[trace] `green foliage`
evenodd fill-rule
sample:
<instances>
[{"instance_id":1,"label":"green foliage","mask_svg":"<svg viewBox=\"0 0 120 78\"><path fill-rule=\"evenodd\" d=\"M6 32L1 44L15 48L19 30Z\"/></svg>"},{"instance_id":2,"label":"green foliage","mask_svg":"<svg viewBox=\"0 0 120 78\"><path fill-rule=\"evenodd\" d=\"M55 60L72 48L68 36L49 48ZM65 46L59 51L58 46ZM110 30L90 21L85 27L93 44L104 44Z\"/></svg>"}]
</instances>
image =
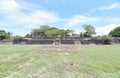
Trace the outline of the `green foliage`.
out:
<instances>
[{"instance_id":1,"label":"green foliage","mask_svg":"<svg viewBox=\"0 0 120 78\"><path fill-rule=\"evenodd\" d=\"M112 37L108 36L102 36L102 41L103 39L104 44L112 44L112 43L114 40Z\"/></svg>"},{"instance_id":2,"label":"green foliage","mask_svg":"<svg viewBox=\"0 0 120 78\"><path fill-rule=\"evenodd\" d=\"M80 37L86 37L83 35L85 34L81 32L80 35Z\"/></svg>"},{"instance_id":3,"label":"green foliage","mask_svg":"<svg viewBox=\"0 0 120 78\"><path fill-rule=\"evenodd\" d=\"M9 39L10 38L8 34L0 34L0 39Z\"/></svg>"},{"instance_id":4,"label":"green foliage","mask_svg":"<svg viewBox=\"0 0 120 78\"><path fill-rule=\"evenodd\" d=\"M7 32L4 30L0 30L0 34L5 34Z\"/></svg>"},{"instance_id":5,"label":"green foliage","mask_svg":"<svg viewBox=\"0 0 120 78\"><path fill-rule=\"evenodd\" d=\"M85 25L87 24L83 25L84 30L85 30L84 34L81 35L84 35L84 37L90 37L96 34L95 29L92 25Z\"/></svg>"},{"instance_id":6,"label":"green foliage","mask_svg":"<svg viewBox=\"0 0 120 78\"><path fill-rule=\"evenodd\" d=\"M0 40L5 39L9 39L11 35L10 36L10 32L7 33L5 30L0 30Z\"/></svg>"},{"instance_id":7,"label":"green foliage","mask_svg":"<svg viewBox=\"0 0 120 78\"><path fill-rule=\"evenodd\" d=\"M21 40L22 42L22 37L20 36L14 36L13 43L14 44L20 44Z\"/></svg>"},{"instance_id":8,"label":"green foliage","mask_svg":"<svg viewBox=\"0 0 120 78\"><path fill-rule=\"evenodd\" d=\"M26 34L25 37L32 37L32 35L30 34Z\"/></svg>"},{"instance_id":9,"label":"green foliage","mask_svg":"<svg viewBox=\"0 0 120 78\"><path fill-rule=\"evenodd\" d=\"M17 40L19 41L23 38L20 36L14 36L14 40Z\"/></svg>"},{"instance_id":10,"label":"green foliage","mask_svg":"<svg viewBox=\"0 0 120 78\"><path fill-rule=\"evenodd\" d=\"M100 40L104 43L102 44L113 44L111 43L115 41L114 40L113 37L104 35L105 36L98 36L94 37L94 39L99 40Z\"/></svg>"},{"instance_id":11,"label":"green foliage","mask_svg":"<svg viewBox=\"0 0 120 78\"><path fill-rule=\"evenodd\" d=\"M99 40L103 40L102 37L103 36L95 36L94 39Z\"/></svg>"},{"instance_id":12,"label":"green foliage","mask_svg":"<svg viewBox=\"0 0 120 78\"><path fill-rule=\"evenodd\" d=\"M120 26L112 30L109 34L110 35L114 37L120 37Z\"/></svg>"},{"instance_id":13,"label":"green foliage","mask_svg":"<svg viewBox=\"0 0 120 78\"><path fill-rule=\"evenodd\" d=\"M59 29L54 27L51 27L48 31L46 31L45 35L48 36L46 37L57 36L61 34L61 32L59 32Z\"/></svg>"},{"instance_id":14,"label":"green foliage","mask_svg":"<svg viewBox=\"0 0 120 78\"><path fill-rule=\"evenodd\" d=\"M50 27L46 25L43 25L42 27L41 25L39 29L33 29L31 33L26 35L28 38L28 36L37 37L49 37L58 36L63 37L70 36L73 32L73 30L68 30L70 29L65 30L63 29L59 29L55 27Z\"/></svg>"}]
</instances>

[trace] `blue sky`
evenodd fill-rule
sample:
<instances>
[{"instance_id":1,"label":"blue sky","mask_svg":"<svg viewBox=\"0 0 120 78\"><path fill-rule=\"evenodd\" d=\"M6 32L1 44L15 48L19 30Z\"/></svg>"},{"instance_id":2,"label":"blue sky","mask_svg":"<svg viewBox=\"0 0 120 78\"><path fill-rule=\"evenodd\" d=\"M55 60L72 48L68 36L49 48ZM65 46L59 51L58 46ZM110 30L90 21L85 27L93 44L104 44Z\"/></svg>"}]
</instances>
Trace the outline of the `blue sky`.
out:
<instances>
[{"instance_id":1,"label":"blue sky","mask_svg":"<svg viewBox=\"0 0 120 78\"><path fill-rule=\"evenodd\" d=\"M28 33L33 29L35 28L39 28L39 26L44 25L54 26L60 28L67 29L71 29L75 30L76 33L82 32L83 31L82 26L84 24L90 24L94 26L98 35L102 35L107 34L113 29L118 26L120 26L120 13L119 15L120 9L120 1L118 0L0 0L0 29L2 29L15 33L14 35L20 35L22 36Z\"/></svg>"}]
</instances>

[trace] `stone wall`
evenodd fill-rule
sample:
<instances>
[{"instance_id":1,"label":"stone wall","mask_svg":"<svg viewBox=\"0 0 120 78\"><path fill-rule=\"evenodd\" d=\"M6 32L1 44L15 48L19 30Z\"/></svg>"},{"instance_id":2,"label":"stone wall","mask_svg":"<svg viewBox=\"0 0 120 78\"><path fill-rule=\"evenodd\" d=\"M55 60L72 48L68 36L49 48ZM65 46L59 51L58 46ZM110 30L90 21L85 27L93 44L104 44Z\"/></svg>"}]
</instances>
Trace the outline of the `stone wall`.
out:
<instances>
[{"instance_id":1,"label":"stone wall","mask_svg":"<svg viewBox=\"0 0 120 78\"><path fill-rule=\"evenodd\" d=\"M46 38L21 38L23 39L18 41L14 40L13 39L13 44L52 44L56 43L65 44L98 44L96 45L100 44L104 44L105 43L101 40L97 40L93 38L87 38L73 37L58 37L60 38L56 37L49 37L51 38L48 37ZM120 38L114 38L114 42L115 44L119 44L120 42ZM56 41L58 42L55 42Z\"/></svg>"},{"instance_id":2,"label":"stone wall","mask_svg":"<svg viewBox=\"0 0 120 78\"><path fill-rule=\"evenodd\" d=\"M34 39L30 40L26 40L26 44L53 44L54 40L52 39Z\"/></svg>"},{"instance_id":3,"label":"stone wall","mask_svg":"<svg viewBox=\"0 0 120 78\"><path fill-rule=\"evenodd\" d=\"M5 40L0 40L0 44L12 44L13 43L13 39L3 39Z\"/></svg>"}]
</instances>

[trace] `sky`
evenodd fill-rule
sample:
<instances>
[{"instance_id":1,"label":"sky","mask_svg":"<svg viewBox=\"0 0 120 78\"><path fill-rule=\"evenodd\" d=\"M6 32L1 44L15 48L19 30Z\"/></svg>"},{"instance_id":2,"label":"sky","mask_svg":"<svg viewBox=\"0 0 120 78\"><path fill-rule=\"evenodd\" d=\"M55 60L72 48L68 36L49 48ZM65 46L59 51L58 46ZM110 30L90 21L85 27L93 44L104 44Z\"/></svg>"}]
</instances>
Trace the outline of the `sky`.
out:
<instances>
[{"instance_id":1,"label":"sky","mask_svg":"<svg viewBox=\"0 0 120 78\"><path fill-rule=\"evenodd\" d=\"M119 15L120 9L120 0L0 0L0 30L6 30L6 31L14 33L14 35L18 35L23 36L31 32L32 29L34 29L38 28L42 25L46 25L63 29L71 29L75 31L77 33L83 32L83 30L82 25L87 24L89 24L95 27L97 34L95 35L107 35L110 31L119 26L120 26L120 13Z\"/></svg>"}]
</instances>

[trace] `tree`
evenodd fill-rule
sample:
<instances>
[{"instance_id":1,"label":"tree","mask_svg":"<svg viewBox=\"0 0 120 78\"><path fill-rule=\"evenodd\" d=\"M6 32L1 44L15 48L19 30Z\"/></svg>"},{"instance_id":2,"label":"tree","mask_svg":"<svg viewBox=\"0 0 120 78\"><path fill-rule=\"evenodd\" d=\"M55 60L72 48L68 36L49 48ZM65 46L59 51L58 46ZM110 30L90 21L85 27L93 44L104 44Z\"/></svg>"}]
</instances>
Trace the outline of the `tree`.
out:
<instances>
[{"instance_id":1,"label":"tree","mask_svg":"<svg viewBox=\"0 0 120 78\"><path fill-rule=\"evenodd\" d=\"M47 37L56 36L60 35L59 29L54 27L50 27L52 28L49 28L49 30L47 30L45 34Z\"/></svg>"},{"instance_id":2,"label":"tree","mask_svg":"<svg viewBox=\"0 0 120 78\"><path fill-rule=\"evenodd\" d=\"M80 35L80 37L85 37L83 32L81 32Z\"/></svg>"},{"instance_id":3,"label":"tree","mask_svg":"<svg viewBox=\"0 0 120 78\"><path fill-rule=\"evenodd\" d=\"M46 25L42 25L42 27L41 25L39 29L33 29L31 33L29 35L33 37L46 37L46 34L45 34L49 29L50 27Z\"/></svg>"},{"instance_id":4,"label":"tree","mask_svg":"<svg viewBox=\"0 0 120 78\"><path fill-rule=\"evenodd\" d=\"M65 33L66 37L67 36L73 35L73 32L75 31L67 29Z\"/></svg>"},{"instance_id":5,"label":"tree","mask_svg":"<svg viewBox=\"0 0 120 78\"><path fill-rule=\"evenodd\" d=\"M85 29L84 36L86 37L90 37L96 34L95 29L92 25L85 25L87 24L83 25L84 31Z\"/></svg>"},{"instance_id":6,"label":"tree","mask_svg":"<svg viewBox=\"0 0 120 78\"><path fill-rule=\"evenodd\" d=\"M117 27L110 32L109 35L113 37L120 37L120 26L118 27Z\"/></svg>"},{"instance_id":7,"label":"tree","mask_svg":"<svg viewBox=\"0 0 120 78\"><path fill-rule=\"evenodd\" d=\"M33 36L30 34L26 34L25 37L29 37L28 38Z\"/></svg>"},{"instance_id":8,"label":"tree","mask_svg":"<svg viewBox=\"0 0 120 78\"><path fill-rule=\"evenodd\" d=\"M10 36L10 32L7 33L5 30L0 30L0 40L5 39L9 39L11 35Z\"/></svg>"},{"instance_id":9,"label":"tree","mask_svg":"<svg viewBox=\"0 0 120 78\"><path fill-rule=\"evenodd\" d=\"M52 27L45 25L42 26L41 25L39 29L33 29L31 33L26 35L26 37L30 37L28 36L35 37L54 37L52 36L56 37L54 36L58 37L58 36L62 37L71 36L72 35L74 31L72 30L66 29L68 30L61 29L54 27Z\"/></svg>"},{"instance_id":10,"label":"tree","mask_svg":"<svg viewBox=\"0 0 120 78\"><path fill-rule=\"evenodd\" d=\"M41 35L39 29L33 29L31 33L30 33L32 37L37 37Z\"/></svg>"},{"instance_id":11,"label":"tree","mask_svg":"<svg viewBox=\"0 0 120 78\"><path fill-rule=\"evenodd\" d=\"M0 30L0 34L6 34L6 31L4 30Z\"/></svg>"},{"instance_id":12,"label":"tree","mask_svg":"<svg viewBox=\"0 0 120 78\"><path fill-rule=\"evenodd\" d=\"M41 36L46 37L46 32L51 28L49 26L45 25L41 26L40 25L40 29L41 33L40 31Z\"/></svg>"}]
</instances>

